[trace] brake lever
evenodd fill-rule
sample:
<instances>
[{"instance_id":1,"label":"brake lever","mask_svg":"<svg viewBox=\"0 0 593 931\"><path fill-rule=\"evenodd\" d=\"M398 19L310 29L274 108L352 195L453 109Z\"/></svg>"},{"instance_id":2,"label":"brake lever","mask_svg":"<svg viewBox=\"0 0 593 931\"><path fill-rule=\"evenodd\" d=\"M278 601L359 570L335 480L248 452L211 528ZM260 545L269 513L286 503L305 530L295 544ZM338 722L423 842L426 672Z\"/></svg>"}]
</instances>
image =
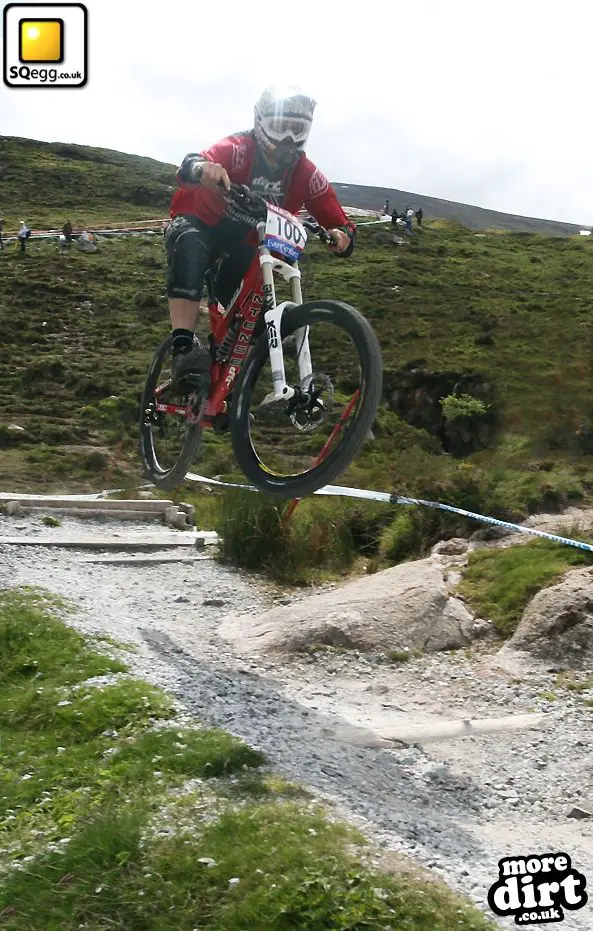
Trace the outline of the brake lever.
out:
<instances>
[{"instance_id":1,"label":"brake lever","mask_svg":"<svg viewBox=\"0 0 593 931\"><path fill-rule=\"evenodd\" d=\"M317 223L313 223L309 221L305 221L303 224L306 230L313 234L318 236L322 241L326 241L327 237L327 233L321 225Z\"/></svg>"}]
</instances>

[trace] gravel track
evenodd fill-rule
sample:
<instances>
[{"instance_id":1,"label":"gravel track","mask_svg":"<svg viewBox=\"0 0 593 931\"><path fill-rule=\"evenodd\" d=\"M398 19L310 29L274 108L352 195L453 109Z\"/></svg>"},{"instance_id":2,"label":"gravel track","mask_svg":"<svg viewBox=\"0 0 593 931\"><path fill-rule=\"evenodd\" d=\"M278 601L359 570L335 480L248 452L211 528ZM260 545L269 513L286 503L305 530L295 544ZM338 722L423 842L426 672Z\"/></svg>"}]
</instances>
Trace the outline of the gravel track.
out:
<instances>
[{"instance_id":1,"label":"gravel track","mask_svg":"<svg viewBox=\"0 0 593 931\"><path fill-rule=\"evenodd\" d=\"M396 666L379 656L346 653L318 654L284 661L238 654L218 634L219 623L226 612L253 616L287 600L305 596L282 593L212 559L154 567L85 564L82 551L2 545L0 563L0 587L37 584L72 600L79 611L67 620L84 633L101 633L136 645L136 651L125 657L135 673L175 694L188 710L205 723L222 726L264 752L277 771L310 787L386 849L408 853L488 911L486 891L497 878L499 857L566 851L579 871L593 878L593 820L568 819L567 811L583 797L593 797L593 757L590 746L593 711L578 693L561 693L555 702L546 694L555 689L555 674L544 670L522 674L520 682L501 669L488 653L428 656ZM347 724L367 727L380 734L382 724L426 720L437 712L451 718L503 715L533 709L548 713L544 725L528 731L508 732L391 750L354 746L335 739L336 728ZM130 522L62 519L60 528L49 530L37 515L10 519L0 515L0 534L67 534L95 528L97 535L130 532ZM576 931L593 931L593 904L567 914L562 927ZM517 927L511 918L492 922L503 927Z\"/></svg>"}]
</instances>

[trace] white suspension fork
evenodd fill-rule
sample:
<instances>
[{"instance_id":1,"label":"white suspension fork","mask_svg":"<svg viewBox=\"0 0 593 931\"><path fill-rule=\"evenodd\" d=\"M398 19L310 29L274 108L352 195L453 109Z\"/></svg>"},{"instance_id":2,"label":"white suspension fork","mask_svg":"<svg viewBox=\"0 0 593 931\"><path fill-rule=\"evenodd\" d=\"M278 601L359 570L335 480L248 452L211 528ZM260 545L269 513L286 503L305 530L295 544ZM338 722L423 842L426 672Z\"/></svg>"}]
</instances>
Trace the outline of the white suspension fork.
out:
<instances>
[{"instance_id":1,"label":"white suspension fork","mask_svg":"<svg viewBox=\"0 0 593 931\"><path fill-rule=\"evenodd\" d=\"M265 296L272 305L264 314L268 341L274 394L275 400L289 400L295 395L295 389L286 383L284 360L281 338L281 324L284 311L302 303L302 296L300 284L300 272L298 268L273 257L266 249L260 256ZM311 358L308 338L309 326L304 326L295 331L297 358L301 385L305 385L312 374ZM276 300L273 275L275 269L290 283L293 300L276 304Z\"/></svg>"},{"instance_id":2,"label":"white suspension fork","mask_svg":"<svg viewBox=\"0 0 593 931\"><path fill-rule=\"evenodd\" d=\"M298 328L294 333L296 344L296 348L300 382L301 387L306 388L312 375L312 365L309 342L309 326ZM300 305L303 301L302 296L300 272L299 276L291 278L290 282L292 298L296 305Z\"/></svg>"}]
</instances>

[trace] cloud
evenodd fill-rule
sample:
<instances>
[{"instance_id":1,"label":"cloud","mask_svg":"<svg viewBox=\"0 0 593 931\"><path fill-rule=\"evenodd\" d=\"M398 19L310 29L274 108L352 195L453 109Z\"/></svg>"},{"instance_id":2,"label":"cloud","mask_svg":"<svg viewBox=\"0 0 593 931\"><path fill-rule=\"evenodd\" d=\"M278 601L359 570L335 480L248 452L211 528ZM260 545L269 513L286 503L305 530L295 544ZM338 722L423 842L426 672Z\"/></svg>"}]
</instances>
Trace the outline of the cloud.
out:
<instances>
[{"instance_id":1,"label":"cloud","mask_svg":"<svg viewBox=\"0 0 593 931\"><path fill-rule=\"evenodd\" d=\"M593 7L587 0L569 0L552 8L532 0L471 0L416 0L408 5L374 0L350 7L304 0L292 7L256 8L231 0L223 5L171 0L165 4L151 0L88 0L90 31L90 78L83 90L0 90L0 126L5 134L102 146L178 163L184 154L251 124L254 102L264 82L289 79L306 85L319 102L308 151L333 180L397 188L522 214L586 223L593 221L593 198L588 155L592 147L588 78Z\"/></svg>"}]
</instances>

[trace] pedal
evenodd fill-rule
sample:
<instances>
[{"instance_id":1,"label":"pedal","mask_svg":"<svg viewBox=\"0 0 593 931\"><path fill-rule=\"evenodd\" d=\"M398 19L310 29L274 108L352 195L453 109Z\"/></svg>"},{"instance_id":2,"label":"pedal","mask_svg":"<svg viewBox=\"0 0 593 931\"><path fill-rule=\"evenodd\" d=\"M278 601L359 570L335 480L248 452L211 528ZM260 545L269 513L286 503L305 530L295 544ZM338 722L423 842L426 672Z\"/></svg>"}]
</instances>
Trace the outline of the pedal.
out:
<instances>
[{"instance_id":1,"label":"pedal","mask_svg":"<svg viewBox=\"0 0 593 931\"><path fill-rule=\"evenodd\" d=\"M180 378L179 381L172 385L173 390L184 394L198 393L203 394L208 392L210 385L210 377L209 373L188 373Z\"/></svg>"}]
</instances>

